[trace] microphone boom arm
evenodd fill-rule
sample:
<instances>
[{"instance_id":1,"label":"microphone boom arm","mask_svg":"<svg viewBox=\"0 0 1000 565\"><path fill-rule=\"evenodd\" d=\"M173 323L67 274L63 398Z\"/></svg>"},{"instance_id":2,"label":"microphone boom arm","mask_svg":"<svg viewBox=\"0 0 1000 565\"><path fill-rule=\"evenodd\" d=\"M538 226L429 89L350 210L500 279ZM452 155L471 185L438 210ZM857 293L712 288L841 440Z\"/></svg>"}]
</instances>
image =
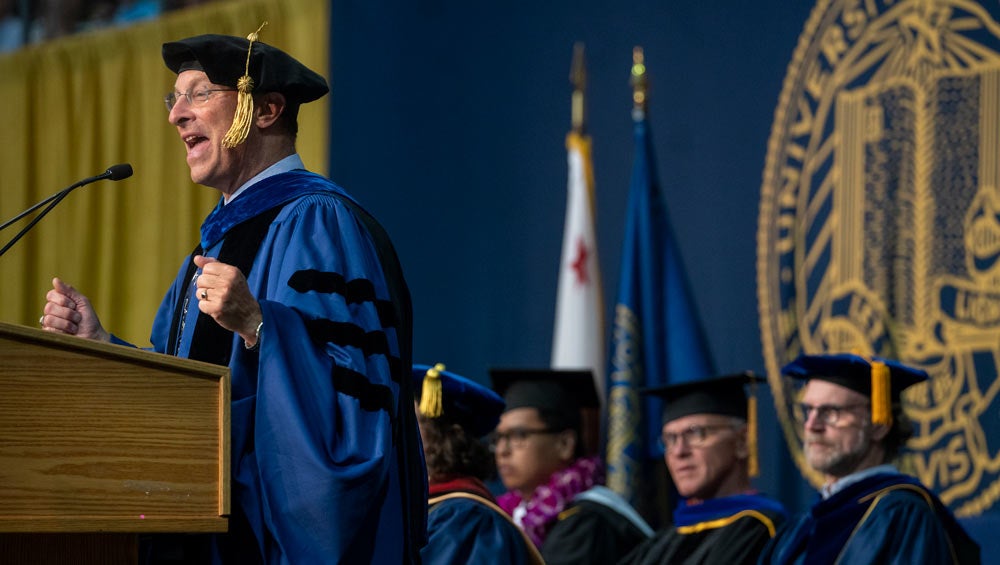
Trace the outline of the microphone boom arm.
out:
<instances>
[{"instance_id":1,"label":"microphone boom arm","mask_svg":"<svg viewBox=\"0 0 1000 565\"><path fill-rule=\"evenodd\" d=\"M116 181L130 177L133 172L130 164L118 164L110 167L102 174L86 178L46 198L32 206L0 225L0 231L39 208L47 204L46 208L34 218L0 250L0 257L15 243L22 237L73 190L90 183L105 179L110 179Z\"/></svg>"},{"instance_id":2,"label":"microphone boom arm","mask_svg":"<svg viewBox=\"0 0 1000 565\"><path fill-rule=\"evenodd\" d=\"M20 213L14 217L0 225L0 230L2 230L44 205L61 196L67 194L71 191L81 186L107 177L107 172L105 174L84 179L67 188L53 194Z\"/></svg>"},{"instance_id":3,"label":"microphone boom arm","mask_svg":"<svg viewBox=\"0 0 1000 565\"><path fill-rule=\"evenodd\" d=\"M68 195L71 189L66 189L44 200L31 209L32 210L45 203L50 202L46 208L36 216L20 231L0 250L0 257L31 229L37 223L46 215L63 199ZM77 188L75 186L71 188Z\"/></svg>"}]
</instances>

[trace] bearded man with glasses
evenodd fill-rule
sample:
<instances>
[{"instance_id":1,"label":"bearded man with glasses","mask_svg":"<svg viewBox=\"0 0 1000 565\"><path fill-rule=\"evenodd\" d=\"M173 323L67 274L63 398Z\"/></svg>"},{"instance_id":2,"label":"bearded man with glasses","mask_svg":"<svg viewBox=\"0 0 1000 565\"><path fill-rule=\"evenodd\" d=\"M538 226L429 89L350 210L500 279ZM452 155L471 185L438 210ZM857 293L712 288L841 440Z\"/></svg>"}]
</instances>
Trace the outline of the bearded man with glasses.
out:
<instances>
[{"instance_id":1,"label":"bearded man with glasses","mask_svg":"<svg viewBox=\"0 0 1000 565\"><path fill-rule=\"evenodd\" d=\"M891 360L847 354L803 355L783 368L783 374L805 381L797 416L803 426L803 450L807 463L825 478L819 499L810 510L791 522L766 548L759 561L764 564L904 564L980 563L979 548L939 499L916 478L900 472L891 464L912 434L912 427L903 410L900 397L903 390L928 380L926 372Z\"/></svg>"},{"instance_id":2,"label":"bearded man with glasses","mask_svg":"<svg viewBox=\"0 0 1000 565\"><path fill-rule=\"evenodd\" d=\"M756 397L747 395L744 388L764 381L750 372L648 389L644 393L662 397L664 401L661 442L664 448L664 459L681 500L673 514L673 523L624 557L619 563L633 565L672 564L708 564L731 565L756 563L759 554L784 520L785 511L781 504L753 490L750 479L756 466L756 439L748 423Z\"/></svg>"}]
</instances>

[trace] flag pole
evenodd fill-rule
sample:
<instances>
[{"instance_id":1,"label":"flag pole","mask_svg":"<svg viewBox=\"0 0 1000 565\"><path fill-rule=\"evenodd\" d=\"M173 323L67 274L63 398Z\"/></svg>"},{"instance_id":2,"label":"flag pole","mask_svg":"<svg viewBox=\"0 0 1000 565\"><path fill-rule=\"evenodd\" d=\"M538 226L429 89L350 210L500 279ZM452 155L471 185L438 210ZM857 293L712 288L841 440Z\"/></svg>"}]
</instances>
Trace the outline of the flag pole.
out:
<instances>
[{"instance_id":1,"label":"flag pole","mask_svg":"<svg viewBox=\"0 0 1000 565\"><path fill-rule=\"evenodd\" d=\"M574 55L571 63L570 82L573 87L571 113L571 120L572 130L579 134L583 134L585 130L585 112L586 70L586 66L584 52L584 45L581 41L574 44Z\"/></svg>"},{"instance_id":2,"label":"flag pole","mask_svg":"<svg viewBox=\"0 0 1000 565\"><path fill-rule=\"evenodd\" d=\"M572 89L571 106L571 127L566 136L568 174L566 215L559 271L551 364L552 368L591 370L598 391L601 407L605 404L606 341L600 267L596 234L595 215L596 207L591 142L586 132L585 96L587 77L583 42L575 42L569 77ZM597 409L585 409L582 415L583 442L588 453L600 452L601 411Z\"/></svg>"}]
</instances>

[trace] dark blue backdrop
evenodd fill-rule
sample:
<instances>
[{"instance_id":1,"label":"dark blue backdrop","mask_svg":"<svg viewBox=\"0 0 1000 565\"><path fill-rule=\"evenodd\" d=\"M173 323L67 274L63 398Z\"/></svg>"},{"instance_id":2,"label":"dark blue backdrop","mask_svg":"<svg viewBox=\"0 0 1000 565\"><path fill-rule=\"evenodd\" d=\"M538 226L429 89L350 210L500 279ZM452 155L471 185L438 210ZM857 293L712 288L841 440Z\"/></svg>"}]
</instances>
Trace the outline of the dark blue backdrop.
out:
<instances>
[{"instance_id":1,"label":"dark blue backdrop","mask_svg":"<svg viewBox=\"0 0 1000 565\"><path fill-rule=\"evenodd\" d=\"M443 362L456 371L484 382L490 366L548 366L551 346L557 273L565 208L567 171L564 138L570 124L569 71L574 41L586 42L588 126L593 138L599 248L609 315L615 292L632 152L631 95L628 79L633 45L643 45L652 86L650 112L657 162L670 217L717 369L722 373L748 369L763 372L755 279L756 225L767 139L786 69L813 3L772 0L699 2L563 0L544 2L500 2L337 0L333 2L331 44L331 176L358 197L385 224L397 245L415 302L415 360L426 363ZM775 494L794 510L805 508L813 494L791 462L769 402L765 398L762 443L762 489Z\"/></svg>"}]
</instances>

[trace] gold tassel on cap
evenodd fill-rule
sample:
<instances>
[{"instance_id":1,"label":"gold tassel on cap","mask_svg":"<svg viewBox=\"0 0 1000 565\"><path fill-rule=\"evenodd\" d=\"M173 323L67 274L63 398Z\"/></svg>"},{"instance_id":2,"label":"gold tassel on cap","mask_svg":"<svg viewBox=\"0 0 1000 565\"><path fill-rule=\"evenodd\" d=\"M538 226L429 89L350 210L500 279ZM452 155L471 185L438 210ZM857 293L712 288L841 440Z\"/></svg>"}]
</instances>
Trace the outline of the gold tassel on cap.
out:
<instances>
[{"instance_id":1,"label":"gold tassel on cap","mask_svg":"<svg viewBox=\"0 0 1000 565\"><path fill-rule=\"evenodd\" d=\"M891 425L893 421L892 414L892 406L890 376L890 370L883 362L875 361L871 361L871 395L872 413L871 417L872 423L878 425L882 424L887 425Z\"/></svg>"},{"instance_id":2,"label":"gold tassel on cap","mask_svg":"<svg viewBox=\"0 0 1000 565\"><path fill-rule=\"evenodd\" d=\"M420 404L418 408L421 415L431 418L437 418L441 416L443 412L442 391L442 385L440 377L440 372L445 370L445 364L438 363L427 371L423 380Z\"/></svg>"},{"instance_id":3,"label":"gold tassel on cap","mask_svg":"<svg viewBox=\"0 0 1000 565\"><path fill-rule=\"evenodd\" d=\"M253 97L252 92L255 85L249 74L249 66L253 43L258 40L258 34L268 22L264 21L256 31L248 35L249 44L244 75L237 80L237 89L238 93L237 106L232 125L222 141L222 146L226 148L234 148L244 142L248 137L253 116Z\"/></svg>"},{"instance_id":4,"label":"gold tassel on cap","mask_svg":"<svg viewBox=\"0 0 1000 565\"><path fill-rule=\"evenodd\" d=\"M757 400L754 389L755 388L752 384L751 389L751 394L748 399L747 414L747 431L748 453L748 474L751 478L759 476L758 428L757 415Z\"/></svg>"}]
</instances>

